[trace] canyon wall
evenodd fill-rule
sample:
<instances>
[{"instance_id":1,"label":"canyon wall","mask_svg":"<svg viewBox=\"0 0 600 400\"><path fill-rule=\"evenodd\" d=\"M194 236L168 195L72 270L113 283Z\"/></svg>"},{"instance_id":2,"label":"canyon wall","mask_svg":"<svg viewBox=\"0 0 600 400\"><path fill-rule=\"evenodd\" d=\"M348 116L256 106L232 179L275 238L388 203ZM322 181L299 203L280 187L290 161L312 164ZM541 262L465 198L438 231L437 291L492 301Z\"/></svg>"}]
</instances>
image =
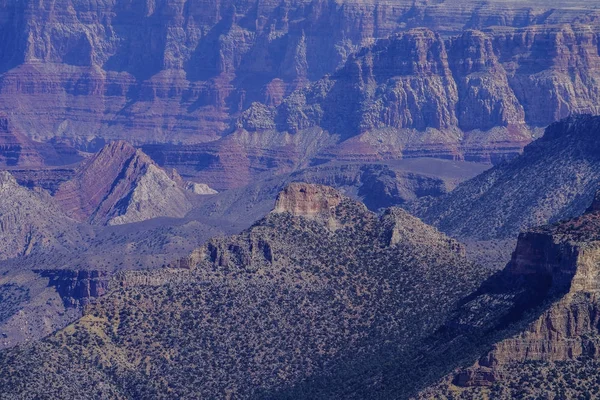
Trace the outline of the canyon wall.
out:
<instances>
[{"instance_id":1,"label":"canyon wall","mask_svg":"<svg viewBox=\"0 0 600 400\"><path fill-rule=\"evenodd\" d=\"M566 25L511 27L470 30L449 38L429 28L416 28L392 35L351 55L337 71L284 97L279 105L254 102L236 118L228 135L214 142L194 145L154 146L147 150L159 162L214 185L234 186L242 184L264 170L286 172L308 165L332 160L365 161L425 156L496 163L517 156L525 145L542 134L542 128L569 115L582 113L597 114L600 88L599 28L592 25Z\"/></svg>"},{"instance_id":2,"label":"canyon wall","mask_svg":"<svg viewBox=\"0 0 600 400\"><path fill-rule=\"evenodd\" d=\"M598 12L583 0L552 8L534 0L507 7L506 3L448 0L444 1L338 2L328 0L260 1L205 0L109 1L61 0L52 2L26 1L0 3L0 110L9 113L16 128L35 140L64 139L82 149L96 150L108 140L125 139L135 144L161 143L196 144L217 140L240 124L247 131L273 129L292 133L316 125L332 134L346 137L382 128L407 129L411 132L386 132L361 141L378 155L397 156L399 146L401 154L487 159L517 152L531 137L530 128L545 125L572 112L597 112L598 82L594 67L598 65ZM248 151L267 158L287 147L291 138L277 136L268 143L256 144ZM176 149L193 155L194 159L228 158L215 149ZM293 143L294 153L315 155L304 143ZM277 107L275 122L267 121L255 102L272 114ZM217 147L245 146L237 137ZM375 41L398 32L408 32L374 45ZM330 79L304 89L327 74L333 74ZM243 156L249 164L256 162L252 154ZM377 136L384 137L383 144L377 144ZM260 161L262 168L271 161Z\"/></svg>"},{"instance_id":3,"label":"canyon wall","mask_svg":"<svg viewBox=\"0 0 600 400\"><path fill-rule=\"evenodd\" d=\"M521 234L511 261L504 272L512 282L525 282L528 292L541 295L541 309L522 310L523 314L531 313L533 320L518 333L494 344L489 352L480 358L473 367L464 369L454 377L454 384L464 387L480 387L490 386L497 382L508 381L519 378L510 375L508 367L529 362L564 362L600 358L600 303L597 295L600 290L600 215L597 211L598 205L597 199L586 213L581 217L552 226L543 227Z\"/></svg>"}]
</instances>

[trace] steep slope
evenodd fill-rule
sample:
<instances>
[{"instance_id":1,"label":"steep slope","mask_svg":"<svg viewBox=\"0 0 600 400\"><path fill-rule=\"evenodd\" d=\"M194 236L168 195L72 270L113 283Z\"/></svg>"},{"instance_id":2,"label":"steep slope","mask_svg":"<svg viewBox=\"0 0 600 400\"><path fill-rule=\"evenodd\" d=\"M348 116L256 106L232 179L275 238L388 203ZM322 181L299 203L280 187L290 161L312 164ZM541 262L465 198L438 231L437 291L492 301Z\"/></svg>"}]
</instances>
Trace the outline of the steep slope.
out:
<instances>
[{"instance_id":1,"label":"steep slope","mask_svg":"<svg viewBox=\"0 0 600 400\"><path fill-rule=\"evenodd\" d=\"M7 397L44 395L65 398L75 395L84 398L192 398L217 396L241 398L270 396L273 390L282 390L311 377L326 377L335 372L353 376L351 369L339 368L339 364L406 350L441 324L459 299L477 287L488 273L464 260L460 245L400 210L392 208L379 217L361 205L327 187L293 183L280 194L273 212L239 235L214 239L164 270L129 272L118 275L112 282L106 295L86 308L85 315L76 323L40 342L21 346L0 352L0 390ZM50 373L60 367L61 374Z\"/></svg>"},{"instance_id":2,"label":"steep slope","mask_svg":"<svg viewBox=\"0 0 600 400\"><path fill-rule=\"evenodd\" d=\"M64 214L54 200L44 191L33 191L19 185L9 172L0 171L0 260L14 257L23 256L42 251L52 251L67 247L77 247L77 243L82 239L82 235L75 220L71 219Z\"/></svg>"},{"instance_id":3,"label":"steep slope","mask_svg":"<svg viewBox=\"0 0 600 400\"><path fill-rule=\"evenodd\" d=\"M547 128L544 136L526 147L523 154L510 162L499 165L458 186L453 192L425 204L418 204L412 210L427 222L453 236L487 239L514 237L523 229L579 215L586 209L600 183L600 151L598 139L600 132L600 117L582 116L570 117Z\"/></svg>"},{"instance_id":4,"label":"steep slope","mask_svg":"<svg viewBox=\"0 0 600 400\"><path fill-rule=\"evenodd\" d=\"M460 370L445 379L438 385L423 392L421 398L451 398L458 393L465 399L487 397L500 399L521 398L534 398L552 393L563 398L594 398L600 395L597 366L599 357L598 346L600 342L599 317L600 304L598 304L600 247L600 195L583 216L555 225L534 229L521 235L512 260L504 273L536 281L546 287L547 301L540 311L515 334L497 342L471 367ZM482 292L472 302L486 303L486 293ZM502 291L496 288L496 296L501 299Z\"/></svg>"},{"instance_id":5,"label":"steep slope","mask_svg":"<svg viewBox=\"0 0 600 400\"><path fill-rule=\"evenodd\" d=\"M68 215L81 221L88 221L94 224L107 224L111 225L137 222L160 216L183 217L190 208L182 182L174 180L141 151L122 141L118 141L107 145L93 157L83 163L74 177L60 186L54 195Z\"/></svg>"}]
</instances>

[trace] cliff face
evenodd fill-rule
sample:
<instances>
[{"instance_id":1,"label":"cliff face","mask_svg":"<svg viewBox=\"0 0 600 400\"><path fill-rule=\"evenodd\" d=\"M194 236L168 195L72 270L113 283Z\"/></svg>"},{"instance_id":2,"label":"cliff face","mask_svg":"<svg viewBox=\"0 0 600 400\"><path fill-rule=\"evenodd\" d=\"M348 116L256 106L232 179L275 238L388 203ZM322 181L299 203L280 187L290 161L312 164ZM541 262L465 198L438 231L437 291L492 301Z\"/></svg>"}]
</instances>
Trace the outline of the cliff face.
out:
<instances>
[{"instance_id":1,"label":"cliff face","mask_svg":"<svg viewBox=\"0 0 600 400\"><path fill-rule=\"evenodd\" d=\"M26 136L19 132L15 132L7 117L0 117L0 144L2 151L2 166L42 166L44 161L40 153L34 147L31 140Z\"/></svg>"},{"instance_id":2,"label":"cliff face","mask_svg":"<svg viewBox=\"0 0 600 400\"><path fill-rule=\"evenodd\" d=\"M450 128L463 132L487 131L493 128L505 128L503 140L515 142L517 132L521 132L521 141L527 141L528 127L542 127L573 113L597 113L596 97L598 92L598 30L589 26L558 26L538 26L512 29L469 30L448 41L426 28L413 29L378 42L350 57L343 68L326 80L285 100L274 120L284 122L278 129L294 131L310 125L320 125L331 132L353 135L379 128L412 129L419 131L430 129L446 132L449 141L460 143L464 139L448 136ZM550 98L541 93L551 93Z\"/></svg>"},{"instance_id":3,"label":"cliff face","mask_svg":"<svg viewBox=\"0 0 600 400\"><path fill-rule=\"evenodd\" d=\"M67 214L80 221L88 221L95 224L106 224L110 225L137 222L160 216L183 217L190 208L182 182L173 179L140 150L137 150L124 141L117 141L106 146L91 158L83 162L74 177L60 185L55 196Z\"/></svg>"},{"instance_id":4,"label":"cliff face","mask_svg":"<svg viewBox=\"0 0 600 400\"><path fill-rule=\"evenodd\" d=\"M88 304L90 300L101 296L106 293L110 277L109 273L105 271L85 270L66 270L54 269L52 270L34 270L34 272L45 278L49 279L48 285L54 288L63 300L65 307L73 307Z\"/></svg>"},{"instance_id":5,"label":"cliff face","mask_svg":"<svg viewBox=\"0 0 600 400\"><path fill-rule=\"evenodd\" d=\"M509 82L507 71L497 55L499 52L494 44L495 35L478 31L468 31L450 43L450 67L455 77L458 90L457 121L459 127L464 131L481 130L485 131L497 127L505 127L511 125L525 125L525 114L524 109Z\"/></svg>"},{"instance_id":6,"label":"cliff face","mask_svg":"<svg viewBox=\"0 0 600 400\"><path fill-rule=\"evenodd\" d=\"M493 344L492 349L479 359L474 366L464 369L453 377L452 384L467 388L467 394L474 395L494 386L495 393L501 393L500 388L510 386L519 379L519 368L529 364L539 376L552 365L584 365L585 360L597 360L600 356L598 350L600 342L600 303L598 297L600 285L600 215L597 210L598 204L597 199L583 216L556 225L540 228L521 234L511 261L504 272L506 281L513 282L513 288L520 285L531 295L540 297L537 303L542 305L536 313L536 307L520 310L525 315L530 314L529 321L519 332ZM542 391L548 389L548 383L536 387ZM506 290L496 286L496 296ZM485 299L485 291L480 291L479 298ZM584 390L578 386L573 395Z\"/></svg>"},{"instance_id":7,"label":"cliff face","mask_svg":"<svg viewBox=\"0 0 600 400\"><path fill-rule=\"evenodd\" d=\"M335 219L335 211L342 201L346 198L333 188L325 186L299 183L291 183L278 195L273 213L289 213L295 216L311 219L323 222L331 229L335 229L341 223Z\"/></svg>"},{"instance_id":8,"label":"cliff face","mask_svg":"<svg viewBox=\"0 0 600 400\"><path fill-rule=\"evenodd\" d=\"M334 153L379 157L427 155L492 160L514 155L531 139L530 128L546 125L573 112L597 112L598 12L583 0L552 7L534 0L510 6L505 2L458 1L338 2L331 0L282 2L278 0L264 2L221 0L160 0L151 2L63 0L42 3L32 0L0 4L0 32L5 50L0 57L0 110L11 114L17 128L35 140L64 139L83 149L96 150L109 141L122 138L135 144L162 143L198 144L220 139L240 126L249 131L274 130L295 133L317 125L336 137L310 147L312 135L306 140L293 140L287 134L247 143L242 136L225 139L216 148L184 147L164 159L178 170L189 154L210 164L195 166L199 177L213 165L217 180L240 174L242 183L248 182L256 170L288 168L321 151L320 159L333 152L327 148L333 141L370 131L378 131ZM237 145L244 149L237 162L229 149ZM405 32L379 44L373 42L398 32ZM315 83L328 73L333 79ZM363 46L362 57L351 56Z\"/></svg>"}]
</instances>

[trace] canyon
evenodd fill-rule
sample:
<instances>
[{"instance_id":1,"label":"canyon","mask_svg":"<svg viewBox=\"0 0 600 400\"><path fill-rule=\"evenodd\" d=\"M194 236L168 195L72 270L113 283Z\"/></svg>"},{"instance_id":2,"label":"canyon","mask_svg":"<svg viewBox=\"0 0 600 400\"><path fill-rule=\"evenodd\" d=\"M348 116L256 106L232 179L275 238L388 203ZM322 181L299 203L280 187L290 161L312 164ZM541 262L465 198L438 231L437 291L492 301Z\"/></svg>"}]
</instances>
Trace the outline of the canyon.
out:
<instances>
[{"instance_id":1,"label":"canyon","mask_svg":"<svg viewBox=\"0 0 600 400\"><path fill-rule=\"evenodd\" d=\"M331 0L279 2L185 0L144 2L63 0L44 3L28 0L0 4L0 35L4 38L0 61L0 111L8 114L16 130L38 143L49 143L95 152L108 142L122 139L140 147L162 167L175 168L185 177L221 190L245 185L263 171L284 173L332 159L367 160L428 156L497 162L514 156L547 125L570 114L598 112L598 42L600 10L583 0L551 7L535 0L518 3L465 1L335 2Z\"/></svg>"},{"instance_id":2,"label":"canyon","mask_svg":"<svg viewBox=\"0 0 600 400\"><path fill-rule=\"evenodd\" d=\"M472 0L0 0L0 398L165 399L222 398L299 399L431 399L600 398L600 157L600 4L587 0L544 1Z\"/></svg>"}]
</instances>

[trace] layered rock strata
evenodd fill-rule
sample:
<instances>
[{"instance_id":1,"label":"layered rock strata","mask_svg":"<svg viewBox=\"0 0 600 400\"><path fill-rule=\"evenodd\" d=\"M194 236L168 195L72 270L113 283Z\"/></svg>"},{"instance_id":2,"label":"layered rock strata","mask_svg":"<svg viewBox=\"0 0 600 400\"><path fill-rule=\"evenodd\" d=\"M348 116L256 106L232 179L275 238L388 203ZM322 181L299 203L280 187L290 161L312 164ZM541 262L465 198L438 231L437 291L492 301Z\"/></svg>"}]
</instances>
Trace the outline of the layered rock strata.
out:
<instances>
[{"instance_id":1,"label":"layered rock strata","mask_svg":"<svg viewBox=\"0 0 600 400\"><path fill-rule=\"evenodd\" d=\"M249 1L162 0L151 3L64 0L42 4L29 0L1 5L0 31L7 51L0 58L0 109L10 114L17 129L35 140L65 139L81 149L95 151L114 139L125 139L137 145L163 143L183 145L164 149L154 158L164 166L179 168L194 164L186 173L205 183L210 174L230 187L243 185L264 170L283 172L323 159L372 159L427 156L496 161L518 154L539 128L575 112L598 112L598 11L584 0L552 7L534 0L518 3L447 0L443 2L336 2L332 0L253 3ZM350 136L358 139L338 145ZM315 143L314 129L321 130Z\"/></svg>"},{"instance_id":2,"label":"layered rock strata","mask_svg":"<svg viewBox=\"0 0 600 400\"><path fill-rule=\"evenodd\" d=\"M459 387L478 388L499 385L517 378L510 375L510 366L539 362L544 363L573 362L600 358L598 347L600 343L600 303L598 297L600 286L600 222L599 203L596 199L587 212L581 217L552 226L540 228L521 234L511 261L504 272L507 280L524 284L528 291L543 296L540 300L543 306L539 314L535 314L535 308L528 311L535 317L520 332L494 344L489 352L480 358L473 367L464 369L455 375L452 382Z\"/></svg>"},{"instance_id":3,"label":"layered rock strata","mask_svg":"<svg viewBox=\"0 0 600 400\"><path fill-rule=\"evenodd\" d=\"M159 167L143 152L122 141L118 141L105 146L102 150L82 164L73 178L61 184L54 196L60 203L67 214L80 221L86 221L96 224L107 224L111 225L137 222L161 216L182 217L192 208L186 196L183 183L178 175L170 175Z\"/></svg>"},{"instance_id":4,"label":"layered rock strata","mask_svg":"<svg viewBox=\"0 0 600 400\"><path fill-rule=\"evenodd\" d=\"M427 27L446 35L456 35L466 28L481 29L491 26L515 27L580 23L594 26L598 11L582 0L560 7L549 7L534 0L514 5L492 2L447 0L443 2L400 1L393 4L375 0L368 2L304 1L271 1L257 5L253 1L211 0L161 0L150 3L68 0L44 3L27 0L18 3L8 2L0 8L3 18L0 29L5 40L0 63L0 107L16 116L20 127L34 138L69 137L81 146L94 146L103 140L125 139L141 141L198 142L216 138L221 134L231 116L245 109L254 101L276 106L297 87L333 72L358 48L399 30Z\"/></svg>"}]
</instances>

